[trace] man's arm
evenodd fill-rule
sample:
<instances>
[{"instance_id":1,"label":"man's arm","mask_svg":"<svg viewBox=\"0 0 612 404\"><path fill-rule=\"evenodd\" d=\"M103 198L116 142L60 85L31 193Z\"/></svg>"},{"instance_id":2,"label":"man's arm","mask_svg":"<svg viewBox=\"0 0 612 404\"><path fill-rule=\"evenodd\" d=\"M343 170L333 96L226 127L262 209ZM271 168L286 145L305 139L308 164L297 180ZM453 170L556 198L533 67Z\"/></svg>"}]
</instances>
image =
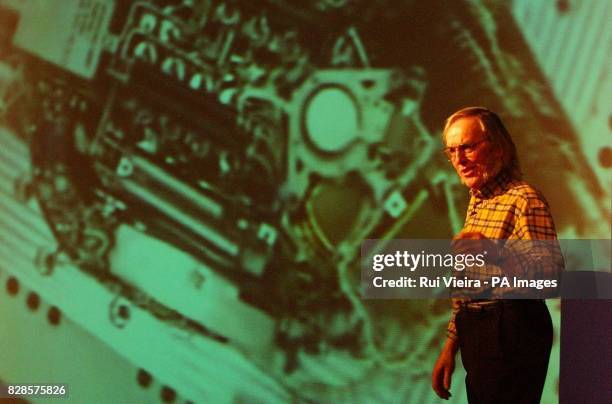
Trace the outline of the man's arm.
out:
<instances>
[{"instance_id":1,"label":"man's arm","mask_svg":"<svg viewBox=\"0 0 612 404\"><path fill-rule=\"evenodd\" d=\"M457 332L456 328L455 319L460 307L460 299L452 298L451 301L451 316L447 328L447 338L457 340Z\"/></svg>"},{"instance_id":2,"label":"man's arm","mask_svg":"<svg viewBox=\"0 0 612 404\"><path fill-rule=\"evenodd\" d=\"M544 199L535 198L528 200L516 222L516 235L519 240L508 240L505 250L509 258L515 261L520 269L520 278L534 280L555 280L559 282L564 266L564 260L558 242L554 223L547 204ZM556 297L557 289L543 294L542 298ZM507 292L521 294L525 292L520 290L515 291L509 290Z\"/></svg>"},{"instance_id":3,"label":"man's arm","mask_svg":"<svg viewBox=\"0 0 612 404\"><path fill-rule=\"evenodd\" d=\"M443 348L434 366L432 374L432 387L438 396L444 399L448 399L451 395L450 392L451 380L455 365L455 357L459 348L455 323L455 318L460 306L460 299L452 299L452 309L451 318L448 324L447 331L447 339Z\"/></svg>"},{"instance_id":4,"label":"man's arm","mask_svg":"<svg viewBox=\"0 0 612 404\"><path fill-rule=\"evenodd\" d=\"M455 252L460 253L470 252L475 254L484 251L489 251L485 268L470 268L469 275L475 279L489 280L492 275L517 277L526 280L556 280L558 287L564 262L556 236L555 226L546 201L537 193L524 201L517 216L513 237L504 241L504 247L500 249L493 244L497 240L490 240L478 232L462 232L454 238L458 240L468 240L464 243L456 242L454 246ZM546 288L542 290L536 290L517 287L505 287L493 290L493 297L500 298L516 297L545 298L558 296L558 288ZM482 288L485 293L487 288Z\"/></svg>"},{"instance_id":5,"label":"man's arm","mask_svg":"<svg viewBox=\"0 0 612 404\"><path fill-rule=\"evenodd\" d=\"M455 357L459 348L457 339L455 339L448 337L444 346L434 366L434 369L432 375L432 388L440 398L448 400L451 395L450 390L452 376L455 366Z\"/></svg>"}]
</instances>

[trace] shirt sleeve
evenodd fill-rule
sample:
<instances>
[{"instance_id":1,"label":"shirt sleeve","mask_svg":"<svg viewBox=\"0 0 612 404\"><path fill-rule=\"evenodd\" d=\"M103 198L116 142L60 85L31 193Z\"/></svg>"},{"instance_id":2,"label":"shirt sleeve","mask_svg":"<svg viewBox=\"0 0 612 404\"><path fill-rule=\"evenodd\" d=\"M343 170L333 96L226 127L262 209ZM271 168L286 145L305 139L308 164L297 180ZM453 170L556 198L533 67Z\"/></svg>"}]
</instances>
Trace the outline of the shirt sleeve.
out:
<instances>
[{"instance_id":1,"label":"shirt sleeve","mask_svg":"<svg viewBox=\"0 0 612 404\"><path fill-rule=\"evenodd\" d=\"M519 240L553 240L557 239L555 226L547 203L541 196L536 194L537 196L528 198L520 211L515 227L515 234Z\"/></svg>"}]
</instances>

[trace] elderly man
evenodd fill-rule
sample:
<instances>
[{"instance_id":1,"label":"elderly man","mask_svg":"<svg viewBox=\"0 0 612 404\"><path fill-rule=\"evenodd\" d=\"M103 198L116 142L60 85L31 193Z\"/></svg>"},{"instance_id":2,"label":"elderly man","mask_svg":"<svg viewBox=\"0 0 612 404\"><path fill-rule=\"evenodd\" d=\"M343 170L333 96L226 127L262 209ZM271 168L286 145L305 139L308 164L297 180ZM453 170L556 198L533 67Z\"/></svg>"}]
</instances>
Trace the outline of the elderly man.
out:
<instances>
[{"instance_id":1,"label":"elderly man","mask_svg":"<svg viewBox=\"0 0 612 404\"><path fill-rule=\"evenodd\" d=\"M466 372L466 386L469 403L539 403L546 375L552 340L552 325L550 315L543 300L475 299L454 299L451 319L448 326L446 343L434 367L431 385L440 398L448 399L456 353L459 349ZM486 108L470 107L456 112L447 119L443 134L446 154L463 183L470 189L471 197L464 227L454 240L475 240L484 244L497 240L556 240L556 231L547 203L540 193L522 180L516 149L511 137L498 116ZM510 275L523 274L537 267L539 277L556 278L562 265L561 255L545 262L521 264L513 253L504 258L497 257L493 264L484 267L484 272L496 270Z\"/></svg>"}]
</instances>

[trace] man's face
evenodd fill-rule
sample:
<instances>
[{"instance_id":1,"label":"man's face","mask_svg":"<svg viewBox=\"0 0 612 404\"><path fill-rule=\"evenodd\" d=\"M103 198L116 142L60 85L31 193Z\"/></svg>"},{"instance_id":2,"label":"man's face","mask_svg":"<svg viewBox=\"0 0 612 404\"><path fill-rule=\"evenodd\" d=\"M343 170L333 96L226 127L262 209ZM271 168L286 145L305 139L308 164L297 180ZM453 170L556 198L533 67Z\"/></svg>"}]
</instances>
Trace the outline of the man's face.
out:
<instances>
[{"instance_id":1,"label":"man's face","mask_svg":"<svg viewBox=\"0 0 612 404\"><path fill-rule=\"evenodd\" d=\"M463 184L472 189L478 189L497 174L501 166L501 158L500 153L494 150L493 146L482 129L478 118L474 117L466 117L456 120L448 129L446 135L446 148L455 148L449 159L453 165Z\"/></svg>"}]
</instances>

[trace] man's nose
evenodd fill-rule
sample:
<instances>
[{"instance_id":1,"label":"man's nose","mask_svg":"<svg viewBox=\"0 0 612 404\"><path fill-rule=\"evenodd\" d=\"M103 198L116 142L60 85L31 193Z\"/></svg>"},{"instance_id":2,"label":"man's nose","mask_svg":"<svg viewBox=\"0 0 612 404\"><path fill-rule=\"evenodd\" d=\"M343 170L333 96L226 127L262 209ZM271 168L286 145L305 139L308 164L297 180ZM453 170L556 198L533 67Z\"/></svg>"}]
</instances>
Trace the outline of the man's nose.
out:
<instances>
[{"instance_id":1,"label":"man's nose","mask_svg":"<svg viewBox=\"0 0 612 404\"><path fill-rule=\"evenodd\" d=\"M465 152L460 149L455 152L455 156L454 158L458 165L459 164L463 164L467 162L468 162Z\"/></svg>"}]
</instances>

